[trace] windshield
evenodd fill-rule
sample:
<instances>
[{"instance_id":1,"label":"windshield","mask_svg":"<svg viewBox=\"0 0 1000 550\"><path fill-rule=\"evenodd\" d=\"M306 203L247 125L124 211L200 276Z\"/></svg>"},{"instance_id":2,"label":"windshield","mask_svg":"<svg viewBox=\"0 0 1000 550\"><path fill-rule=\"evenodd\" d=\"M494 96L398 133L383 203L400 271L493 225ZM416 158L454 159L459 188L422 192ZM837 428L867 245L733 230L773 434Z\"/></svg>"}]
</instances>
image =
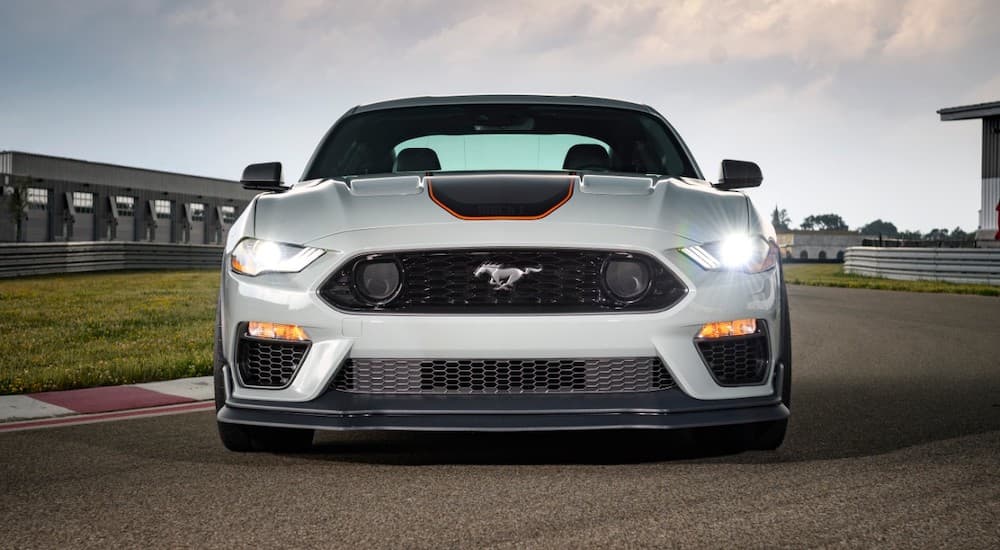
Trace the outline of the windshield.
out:
<instances>
[{"instance_id":1,"label":"windshield","mask_svg":"<svg viewBox=\"0 0 1000 550\"><path fill-rule=\"evenodd\" d=\"M698 177L693 163L673 133L660 119L646 113L623 109L597 107L519 104L515 105L458 105L415 107L374 111L350 116L339 122L320 146L303 179L311 179L356 176L370 174L499 171L564 171L685 176Z\"/></svg>"}]
</instances>

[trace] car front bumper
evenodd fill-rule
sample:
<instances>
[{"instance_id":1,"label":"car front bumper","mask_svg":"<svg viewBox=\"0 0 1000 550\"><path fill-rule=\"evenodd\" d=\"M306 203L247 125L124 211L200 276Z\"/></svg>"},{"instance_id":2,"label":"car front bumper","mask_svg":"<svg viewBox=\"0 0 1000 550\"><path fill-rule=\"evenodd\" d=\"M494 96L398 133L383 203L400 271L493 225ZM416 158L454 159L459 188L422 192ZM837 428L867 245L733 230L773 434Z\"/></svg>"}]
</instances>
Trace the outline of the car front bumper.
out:
<instances>
[{"instance_id":1,"label":"car front bumper","mask_svg":"<svg viewBox=\"0 0 1000 550\"><path fill-rule=\"evenodd\" d=\"M441 244L415 231L372 230L366 234L363 250L350 234L316 244L329 252L300 273L247 277L225 270L222 283L222 351L228 365L234 365L238 329L247 320L294 324L306 329L312 346L289 385L279 389L246 387L228 368L226 402L218 416L222 422L338 429L473 429L510 430L639 427L665 428L755 422L785 418L789 412L780 402L778 353L781 348L781 278L777 268L758 274L704 271L673 248L662 248L664 234L602 227L599 236L584 228L558 234L558 239L530 241L539 231L512 236L524 245L540 248L556 246L633 250L658 259L682 281L689 291L677 304L661 312L548 315L418 315L375 313L350 313L337 310L318 296L322 283L360 250L370 251L494 245L478 224ZM659 357L677 386L671 390L610 394L561 393L485 395L397 395L348 393L330 389L339 368L349 359L565 359ZM693 341L704 322L758 318L766 324L770 361L763 383L739 386L718 385ZM521 226L503 226L508 234Z\"/></svg>"}]
</instances>

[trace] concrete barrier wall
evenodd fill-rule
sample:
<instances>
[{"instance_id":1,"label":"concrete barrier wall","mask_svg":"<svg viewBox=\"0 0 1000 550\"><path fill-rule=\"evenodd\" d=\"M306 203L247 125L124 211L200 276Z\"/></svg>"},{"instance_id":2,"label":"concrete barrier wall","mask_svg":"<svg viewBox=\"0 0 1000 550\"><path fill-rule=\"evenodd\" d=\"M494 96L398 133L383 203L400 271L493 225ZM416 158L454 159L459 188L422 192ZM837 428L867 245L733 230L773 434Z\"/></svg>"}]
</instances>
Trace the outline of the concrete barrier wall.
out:
<instances>
[{"instance_id":1,"label":"concrete barrier wall","mask_svg":"<svg viewBox=\"0 0 1000 550\"><path fill-rule=\"evenodd\" d=\"M30 275L115 270L138 269L220 268L222 259L222 246L132 242L109 242L15 243L0 243L0 278Z\"/></svg>"},{"instance_id":2,"label":"concrete barrier wall","mask_svg":"<svg viewBox=\"0 0 1000 550\"><path fill-rule=\"evenodd\" d=\"M846 252L844 270L849 273L903 280L933 280L960 283L968 283L1000 285L1000 249L990 248L902 248L850 247Z\"/></svg>"}]
</instances>

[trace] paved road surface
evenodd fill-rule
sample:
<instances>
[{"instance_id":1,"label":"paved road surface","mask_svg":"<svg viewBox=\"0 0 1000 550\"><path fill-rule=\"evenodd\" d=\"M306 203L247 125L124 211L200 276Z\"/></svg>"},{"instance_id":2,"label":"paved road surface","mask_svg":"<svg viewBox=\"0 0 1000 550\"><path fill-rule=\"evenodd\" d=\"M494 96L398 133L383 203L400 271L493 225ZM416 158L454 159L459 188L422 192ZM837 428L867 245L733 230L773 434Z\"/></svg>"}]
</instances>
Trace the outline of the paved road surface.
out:
<instances>
[{"instance_id":1,"label":"paved road surface","mask_svg":"<svg viewBox=\"0 0 1000 550\"><path fill-rule=\"evenodd\" d=\"M697 547L854 546L1000 548L1000 300L995 298L795 287L791 291L795 344L795 385L791 431L781 451L708 456L691 444L690 435L640 432L505 435L429 434L320 435L318 452L297 456L240 455L224 452L215 436L212 414L198 413L0 435L0 547L246 546L537 547Z\"/></svg>"}]
</instances>

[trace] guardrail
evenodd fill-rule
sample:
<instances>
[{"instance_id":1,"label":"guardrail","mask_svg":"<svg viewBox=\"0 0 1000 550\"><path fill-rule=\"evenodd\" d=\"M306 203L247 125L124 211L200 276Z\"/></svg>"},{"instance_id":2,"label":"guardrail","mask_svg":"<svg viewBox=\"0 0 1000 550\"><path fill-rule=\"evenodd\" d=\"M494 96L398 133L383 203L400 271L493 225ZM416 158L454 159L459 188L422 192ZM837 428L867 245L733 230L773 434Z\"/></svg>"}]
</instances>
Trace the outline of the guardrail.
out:
<instances>
[{"instance_id":1,"label":"guardrail","mask_svg":"<svg viewBox=\"0 0 1000 550\"><path fill-rule=\"evenodd\" d=\"M959 240L919 240L887 238L866 238L862 240L861 246L870 247L938 248L977 248L977 241L973 239Z\"/></svg>"},{"instance_id":2,"label":"guardrail","mask_svg":"<svg viewBox=\"0 0 1000 550\"><path fill-rule=\"evenodd\" d=\"M30 243L0 243L0 278L30 275L133 269L219 268L221 261L222 247L215 245L170 244L162 243L100 241L96 242Z\"/></svg>"},{"instance_id":3,"label":"guardrail","mask_svg":"<svg viewBox=\"0 0 1000 550\"><path fill-rule=\"evenodd\" d=\"M903 280L931 280L961 283L1000 285L1000 249L994 248L973 249L963 248L899 248L851 247L846 250L844 269L847 273Z\"/></svg>"}]
</instances>

